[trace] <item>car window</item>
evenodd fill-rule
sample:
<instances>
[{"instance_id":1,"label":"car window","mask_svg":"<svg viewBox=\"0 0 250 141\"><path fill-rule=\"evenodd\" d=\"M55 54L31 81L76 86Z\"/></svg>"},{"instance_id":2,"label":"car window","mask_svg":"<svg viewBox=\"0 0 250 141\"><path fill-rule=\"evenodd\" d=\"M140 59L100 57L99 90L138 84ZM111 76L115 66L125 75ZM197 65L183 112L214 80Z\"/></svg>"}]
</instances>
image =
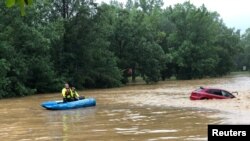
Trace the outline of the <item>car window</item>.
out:
<instances>
[{"instance_id":1,"label":"car window","mask_svg":"<svg viewBox=\"0 0 250 141\"><path fill-rule=\"evenodd\" d=\"M222 94L221 90L211 89L207 90L208 93L217 95L222 96Z\"/></svg>"},{"instance_id":2,"label":"car window","mask_svg":"<svg viewBox=\"0 0 250 141\"><path fill-rule=\"evenodd\" d=\"M206 92L212 94L212 90L208 89L210 90L206 90Z\"/></svg>"},{"instance_id":3,"label":"car window","mask_svg":"<svg viewBox=\"0 0 250 141\"><path fill-rule=\"evenodd\" d=\"M194 90L197 92L203 91L202 90L204 89L199 88L199 89Z\"/></svg>"},{"instance_id":4,"label":"car window","mask_svg":"<svg viewBox=\"0 0 250 141\"><path fill-rule=\"evenodd\" d=\"M230 96L232 95L228 92L226 91L221 91L223 96L229 97Z\"/></svg>"},{"instance_id":5,"label":"car window","mask_svg":"<svg viewBox=\"0 0 250 141\"><path fill-rule=\"evenodd\" d=\"M213 94L217 95L222 96L221 90L214 90Z\"/></svg>"}]
</instances>

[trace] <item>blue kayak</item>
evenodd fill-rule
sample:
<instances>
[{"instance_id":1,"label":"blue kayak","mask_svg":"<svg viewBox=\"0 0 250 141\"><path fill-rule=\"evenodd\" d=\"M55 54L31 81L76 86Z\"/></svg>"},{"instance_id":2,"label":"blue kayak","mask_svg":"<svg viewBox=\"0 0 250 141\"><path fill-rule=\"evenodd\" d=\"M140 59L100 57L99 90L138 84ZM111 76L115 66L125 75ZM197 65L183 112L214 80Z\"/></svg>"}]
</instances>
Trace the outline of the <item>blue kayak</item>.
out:
<instances>
[{"instance_id":1,"label":"blue kayak","mask_svg":"<svg viewBox=\"0 0 250 141\"><path fill-rule=\"evenodd\" d=\"M96 104L96 100L93 98L88 98L84 99L70 102L63 102L62 100L60 101L47 101L42 103L41 106L49 110L63 110L72 109L79 108L88 107L95 106Z\"/></svg>"}]
</instances>

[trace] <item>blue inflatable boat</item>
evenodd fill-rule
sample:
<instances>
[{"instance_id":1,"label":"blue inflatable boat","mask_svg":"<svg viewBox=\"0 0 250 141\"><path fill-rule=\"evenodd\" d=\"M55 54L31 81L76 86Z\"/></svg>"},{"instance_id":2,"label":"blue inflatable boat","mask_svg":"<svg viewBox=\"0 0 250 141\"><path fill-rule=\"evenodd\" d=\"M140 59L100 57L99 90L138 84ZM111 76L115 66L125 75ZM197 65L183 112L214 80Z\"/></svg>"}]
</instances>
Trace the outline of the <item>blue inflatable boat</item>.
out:
<instances>
[{"instance_id":1,"label":"blue inflatable boat","mask_svg":"<svg viewBox=\"0 0 250 141\"><path fill-rule=\"evenodd\" d=\"M49 110L63 110L72 109L79 108L88 107L95 106L96 104L96 100L93 98L88 98L84 99L70 102L56 101L47 101L42 103L41 106Z\"/></svg>"}]
</instances>

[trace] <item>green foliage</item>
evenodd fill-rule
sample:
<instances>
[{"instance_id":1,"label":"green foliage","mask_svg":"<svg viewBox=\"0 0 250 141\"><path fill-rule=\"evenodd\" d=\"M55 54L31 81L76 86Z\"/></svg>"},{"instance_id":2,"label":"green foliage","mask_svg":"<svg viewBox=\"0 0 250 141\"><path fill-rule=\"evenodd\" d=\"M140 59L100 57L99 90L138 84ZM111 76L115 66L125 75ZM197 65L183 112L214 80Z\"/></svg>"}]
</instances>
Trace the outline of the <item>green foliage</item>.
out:
<instances>
[{"instance_id":1,"label":"green foliage","mask_svg":"<svg viewBox=\"0 0 250 141\"><path fill-rule=\"evenodd\" d=\"M8 94L7 87L9 86L10 82L9 78L6 77L8 72L10 69L10 64L6 61L8 60L2 59L0 59L0 81L1 79L0 84L0 94L1 92L0 98L6 97Z\"/></svg>"},{"instance_id":2,"label":"green foliage","mask_svg":"<svg viewBox=\"0 0 250 141\"><path fill-rule=\"evenodd\" d=\"M18 9L11 12L6 12L8 15L3 16L4 20L0 22L0 28L1 32L0 37L1 42L0 45L0 53L1 65L5 65L7 67L2 67L2 74L5 78L1 80L1 85L3 93L1 93L1 97L25 96L26 95L34 94L34 92L45 92L58 90L59 88L57 84L59 83L52 64L50 58L50 39L44 31L49 28L50 28L49 24L44 24L42 18L38 18L38 12L41 12L37 3L36 7L29 9L30 11L26 12L28 17L20 17ZM0 3L0 7L4 8L3 3ZM6 11L11 10L5 8ZM2 15L4 13L0 13Z\"/></svg>"},{"instance_id":3,"label":"green foliage","mask_svg":"<svg viewBox=\"0 0 250 141\"><path fill-rule=\"evenodd\" d=\"M161 78L164 80L173 76L179 79L192 79L201 78L209 76L218 76L226 74L231 71L235 63L240 68L244 65L250 68L249 58L250 42L249 29L240 39L240 33L226 27L217 13L208 11L204 5L200 7L196 7L189 2L162 9L163 0L129 0L124 8L118 1L112 0L110 4L104 4L98 5L91 0L74 0L60 1L56 0L52 1L45 0L37 1L27 8L26 5L32 4L32 0L6 0L6 3L0 1L0 31L0 98L9 97L31 95L29 94L59 91L64 82L69 82L79 89L84 88L103 88L116 87L128 82L128 78L132 76L133 81L136 81L136 76L141 76L146 83L153 83L158 82ZM25 7L26 16L21 17L19 8L14 5L19 5L23 16Z\"/></svg>"},{"instance_id":4,"label":"green foliage","mask_svg":"<svg viewBox=\"0 0 250 141\"><path fill-rule=\"evenodd\" d=\"M25 5L31 5L33 2L33 0L6 0L6 6L10 8L11 7L12 7L16 4L18 4L20 8L21 15L24 16L25 14Z\"/></svg>"},{"instance_id":5,"label":"green foliage","mask_svg":"<svg viewBox=\"0 0 250 141\"><path fill-rule=\"evenodd\" d=\"M245 67L246 65L246 69L249 70L250 68L250 29L249 27L243 35L242 35L241 39L240 46L242 46L242 50L241 51L240 49L241 53L235 57L234 62L236 65L236 69L238 70L242 70L244 65Z\"/></svg>"},{"instance_id":6,"label":"green foliage","mask_svg":"<svg viewBox=\"0 0 250 141\"><path fill-rule=\"evenodd\" d=\"M141 53L140 62L141 71L143 78L147 83L154 82L158 82L161 77L161 70L163 70L165 61L164 51L162 49L159 45L154 43L155 44L149 43L145 43L145 44Z\"/></svg>"},{"instance_id":7,"label":"green foliage","mask_svg":"<svg viewBox=\"0 0 250 141\"><path fill-rule=\"evenodd\" d=\"M161 42L161 44L165 51L172 58L166 64L172 66L169 70L165 70L169 77L169 72L172 72L179 79L184 79L201 78L207 76L212 76L223 75L231 71L233 67L233 58L240 51L239 40L240 38L238 33L224 26L219 17L217 13L211 13L203 6L197 8L189 2L185 2L184 4L177 4L174 8L170 7L166 9L164 15L163 20L168 22L161 22L161 28L166 34L166 39ZM170 27L173 30L169 30Z\"/></svg>"},{"instance_id":8,"label":"green foliage","mask_svg":"<svg viewBox=\"0 0 250 141\"><path fill-rule=\"evenodd\" d=\"M66 77L72 84L79 88L88 87L112 87L120 85L121 75L120 71L117 66L116 62L116 58L113 53L109 51L109 47L110 43L108 39L110 35L110 30L112 30L112 26L109 25L110 19L104 15L109 9L104 5L97 10L103 11L90 18L88 14L94 9L92 9L84 4L79 10L76 17L72 18L69 22L65 23L65 31L66 29L65 37L62 39L65 44L61 48L63 47L62 53L63 55L61 60L62 62L62 68L64 68L60 73Z\"/></svg>"},{"instance_id":9,"label":"green foliage","mask_svg":"<svg viewBox=\"0 0 250 141\"><path fill-rule=\"evenodd\" d=\"M15 5L16 0L6 0L6 5L7 7L11 7Z\"/></svg>"}]
</instances>

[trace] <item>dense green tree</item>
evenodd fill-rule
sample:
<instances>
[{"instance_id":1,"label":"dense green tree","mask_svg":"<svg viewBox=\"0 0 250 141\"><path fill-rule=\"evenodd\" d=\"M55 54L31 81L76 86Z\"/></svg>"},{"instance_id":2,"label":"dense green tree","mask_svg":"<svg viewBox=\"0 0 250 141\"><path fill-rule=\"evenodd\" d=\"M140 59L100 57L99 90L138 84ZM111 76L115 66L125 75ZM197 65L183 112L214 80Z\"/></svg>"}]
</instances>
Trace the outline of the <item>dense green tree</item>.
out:
<instances>
[{"instance_id":1,"label":"dense green tree","mask_svg":"<svg viewBox=\"0 0 250 141\"><path fill-rule=\"evenodd\" d=\"M7 13L3 18L0 23L0 27L2 32L0 35L1 45L0 43L1 48L0 55L2 62L6 64L6 67L2 70L6 80L3 79L4 85L3 91L5 91L4 97L18 96L22 96L32 94L36 91L40 93L43 92L54 91L59 88L55 85L57 85L59 80L56 79L56 75L54 71L53 66L50 61L50 36L47 35L49 24L45 24L43 19L38 17L43 15L40 12L38 4L31 8L26 12L27 17L21 17L17 9L9 9L5 8L3 2L0 5L3 9L0 14L3 15L3 13Z\"/></svg>"},{"instance_id":2,"label":"dense green tree","mask_svg":"<svg viewBox=\"0 0 250 141\"><path fill-rule=\"evenodd\" d=\"M233 30L227 28L219 18L219 14L215 13L208 12L204 5L198 8L197 8L189 2L182 4L177 4L174 8L170 7L166 9L164 14L163 21L167 21L164 23L162 22L161 28L166 32L166 38L161 44L167 54L168 58L167 65L173 67L168 71L172 72L175 71L174 76L175 74L177 78L184 79L201 78L205 76L213 76L227 74L225 73L229 72L233 65L233 59L235 55L239 49L238 42L239 44L239 34L234 32ZM167 70L165 73L167 72L167 76L170 76ZM170 31L168 27L173 28Z\"/></svg>"},{"instance_id":3,"label":"dense green tree","mask_svg":"<svg viewBox=\"0 0 250 141\"><path fill-rule=\"evenodd\" d=\"M18 5L19 5L22 17L23 16L25 15L25 6L31 5L33 2L33 0L6 0L6 6L8 7L12 7L17 4Z\"/></svg>"},{"instance_id":4,"label":"dense green tree","mask_svg":"<svg viewBox=\"0 0 250 141\"><path fill-rule=\"evenodd\" d=\"M248 71L250 68L250 28L248 28L242 36L241 39L240 44L242 47L242 51L239 55L238 54L235 58L236 69L238 70L242 70L244 65Z\"/></svg>"},{"instance_id":5,"label":"dense green tree","mask_svg":"<svg viewBox=\"0 0 250 141\"><path fill-rule=\"evenodd\" d=\"M151 23L151 17L147 14L134 8L131 12L125 9L119 10L119 16L116 21L115 31L112 39L111 48L112 50L119 59L119 67L126 71L128 67L132 69L132 80L135 81L135 77L140 74L141 74L144 79L148 82L153 81L157 82L160 77L160 72L165 60L164 59L164 53L162 49L158 44L155 39L156 39L155 34L158 33L155 28L153 23ZM126 82L127 75L124 75L125 82Z\"/></svg>"},{"instance_id":6,"label":"dense green tree","mask_svg":"<svg viewBox=\"0 0 250 141\"><path fill-rule=\"evenodd\" d=\"M0 2L0 80L0 98L26 95L60 90L64 82L69 82L78 88L115 87L128 82L128 79L131 75L134 82L137 76L141 76L146 83L157 82L160 78L165 79L175 75L177 79L192 79L210 76L220 76L228 73L233 69L235 64L240 68L244 65L250 68L249 57L249 45L250 37L249 30L241 37L240 32L229 28L224 24L218 13L208 11L204 5L200 7L196 7L189 2L168 7L162 8L163 4L163 0L128 0L125 6L117 1L113 0L108 4L103 3L98 6L93 0L56 0L52 1L46 0L36 1L31 5L32 0L8 0ZM25 7L25 17L20 15L20 9L16 6L18 3L20 7L23 16Z\"/></svg>"},{"instance_id":7,"label":"dense green tree","mask_svg":"<svg viewBox=\"0 0 250 141\"><path fill-rule=\"evenodd\" d=\"M63 59L64 76L77 86L80 88L84 87L110 87L119 86L121 78L120 75L120 71L116 64L116 59L112 52L109 51L109 43L108 39L110 35L109 20L105 16L108 9L104 5L96 9L96 7L90 7L87 5L82 5L79 10L76 16L69 21L66 26L66 30L65 39ZM91 13L96 11L97 9L97 14Z\"/></svg>"}]
</instances>

